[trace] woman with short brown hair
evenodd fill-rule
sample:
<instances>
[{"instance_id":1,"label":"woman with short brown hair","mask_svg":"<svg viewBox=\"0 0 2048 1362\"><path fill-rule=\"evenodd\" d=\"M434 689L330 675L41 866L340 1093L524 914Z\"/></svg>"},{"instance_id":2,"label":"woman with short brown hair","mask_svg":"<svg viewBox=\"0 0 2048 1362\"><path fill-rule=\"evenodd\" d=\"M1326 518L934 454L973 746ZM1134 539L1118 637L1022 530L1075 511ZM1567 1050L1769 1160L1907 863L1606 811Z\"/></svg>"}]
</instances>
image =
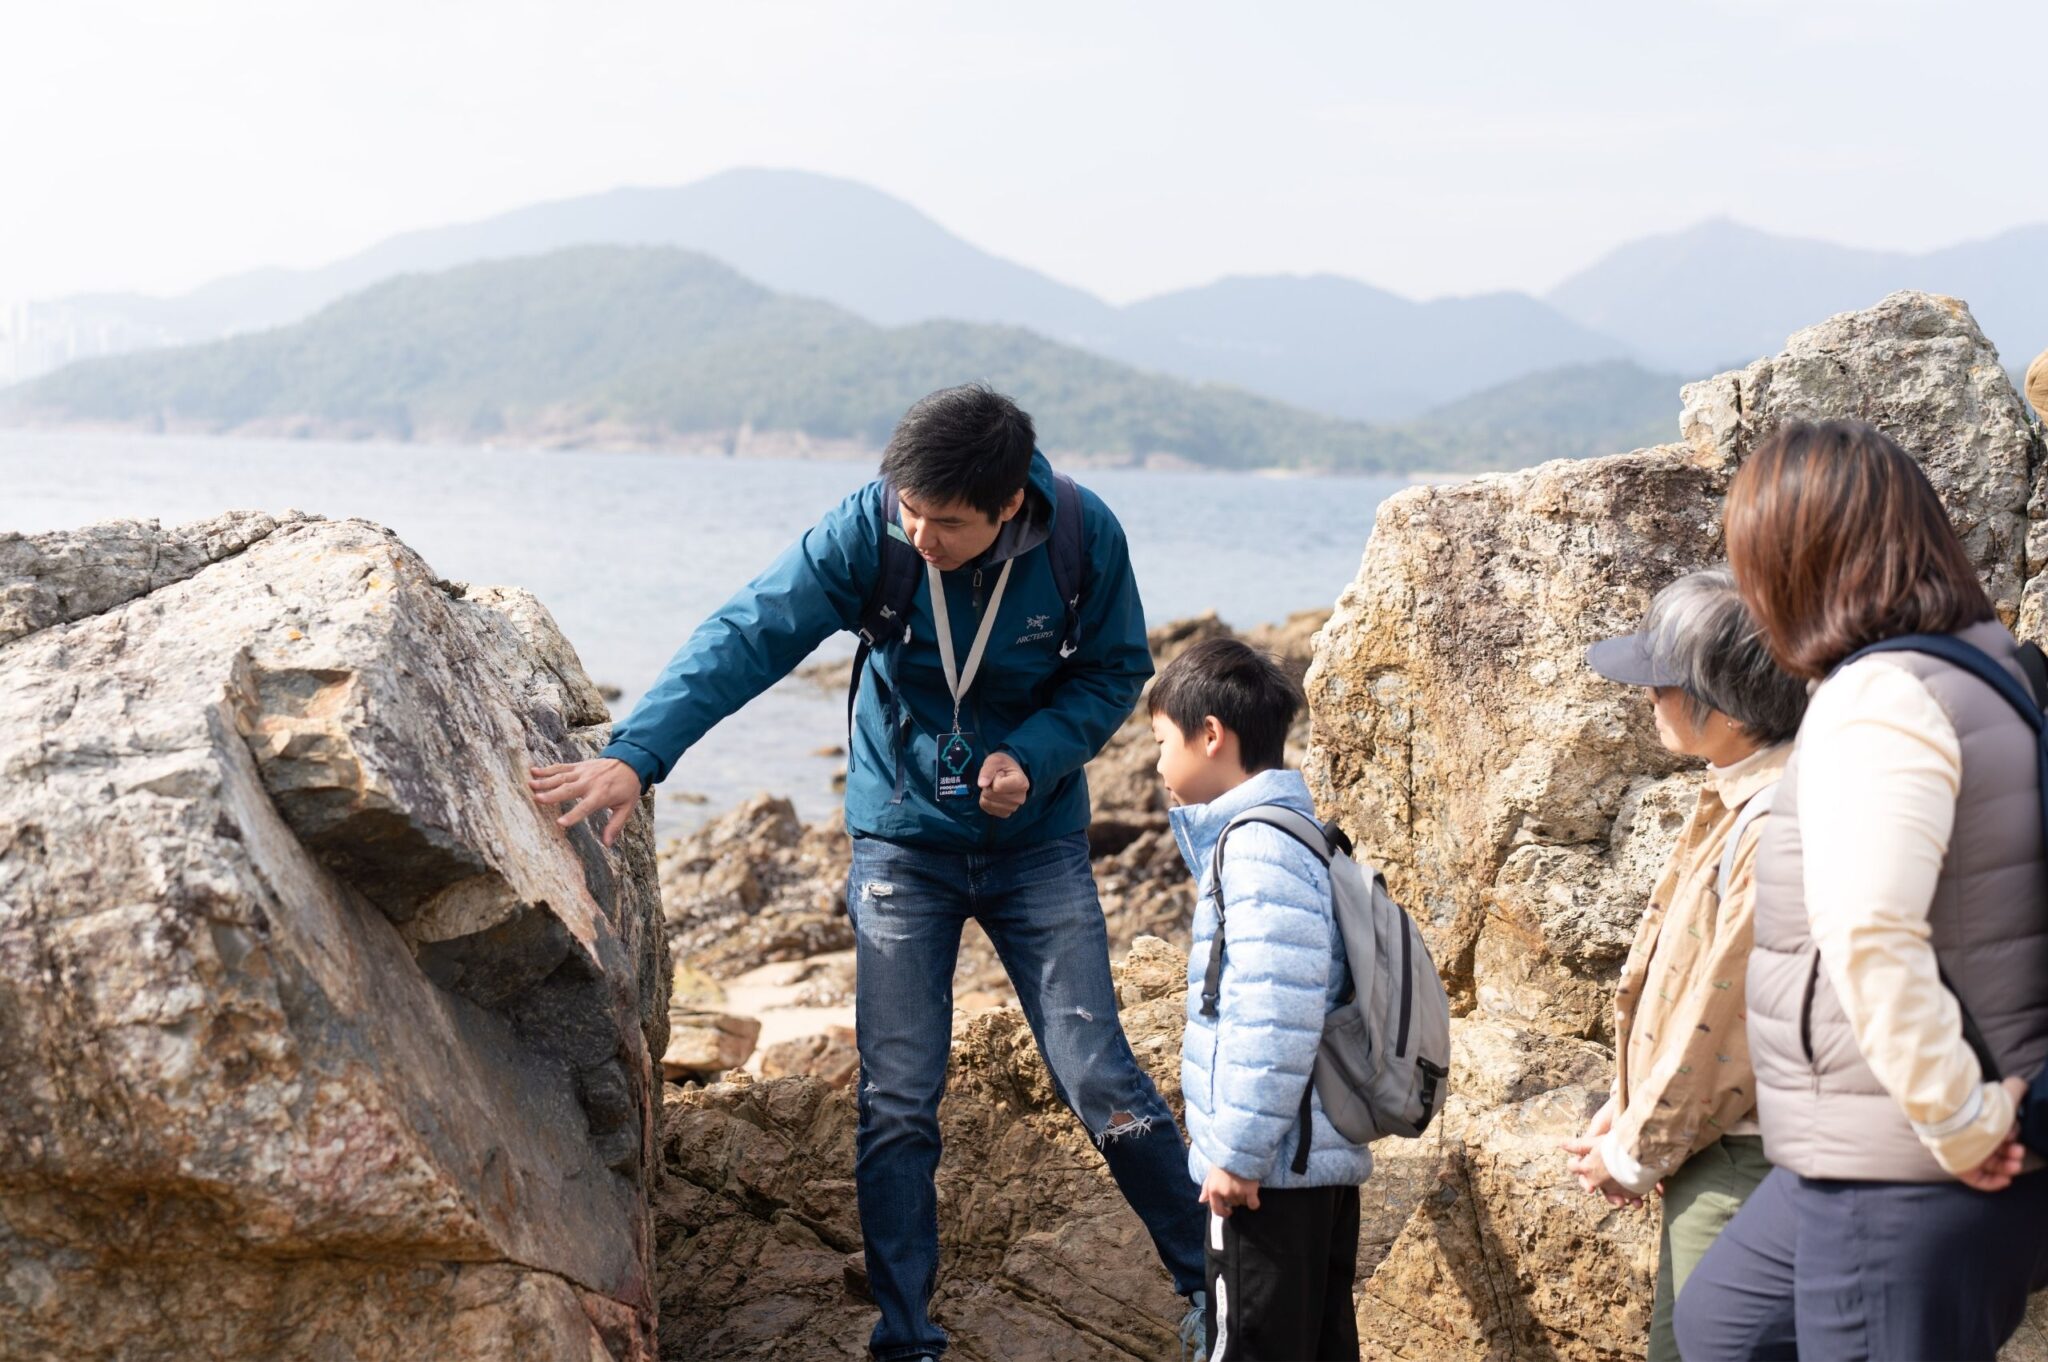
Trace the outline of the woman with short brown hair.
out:
<instances>
[{"instance_id":1,"label":"woman with short brown hair","mask_svg":"<svg viewBox=\"0 0 2048 1362\"><path fill-rule=\"evenodd\" d=\"M1701 1262L1677 1303L1677 1339L1688 1362L1758 1357L1991 1359L2016 1327L2048 1261L2048 1177L2023 1169L2014 1129L2015 1099L2048 1055L2048 850L2044 850L2038 750L2033 728L1991 683L1928 649L1963 644L2024 685L2014 637L2002 627L1925 474L1895 442L1865 423L1788 424L1761 443L1734 480L1725 512L1729 556L1741 591L1784 670L1817 683L1757 854L1754 938L1748 974L1749 1039L1769 1175ZM1911 650L1864 652L1888 641Z\"/></svg>"}]
</instances>

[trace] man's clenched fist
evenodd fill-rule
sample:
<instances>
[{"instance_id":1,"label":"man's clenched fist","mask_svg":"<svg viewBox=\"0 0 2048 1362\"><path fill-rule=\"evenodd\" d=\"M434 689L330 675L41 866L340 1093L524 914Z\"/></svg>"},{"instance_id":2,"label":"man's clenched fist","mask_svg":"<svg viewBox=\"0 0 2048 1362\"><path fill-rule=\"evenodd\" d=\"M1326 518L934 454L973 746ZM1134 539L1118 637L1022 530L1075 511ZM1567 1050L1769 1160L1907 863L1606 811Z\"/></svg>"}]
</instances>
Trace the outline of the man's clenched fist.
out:
<instances>
[{"instance_id":1,"label":"man's clenched fist","mask_svg":"<svg viewBox=\"0 0 2048 1362\"><path fill-rule=\"evenodd\" d=\"M1007 753L997 752L989 756L982 765L978 783L981 790L980 805L983 810L996 817L1007 818L1023 806L1030 792L1030 781L1017 761Z\"/></svg>"},{"instance_id":2,"label":"man's clenched fist","mask_svg":"<svg viewBox=\"0 0 2048 1362\"><path fill-rule=\"evenodd\" d=\"M573 802L573 807L556 819L558 825L568 829L601 810L608 814L600 839L606 848L614 846L642 796L639 775L627 764L615 758L596 759L529 769L529 788L536 803L547 806Z\"/></svg>"}]
</instances>

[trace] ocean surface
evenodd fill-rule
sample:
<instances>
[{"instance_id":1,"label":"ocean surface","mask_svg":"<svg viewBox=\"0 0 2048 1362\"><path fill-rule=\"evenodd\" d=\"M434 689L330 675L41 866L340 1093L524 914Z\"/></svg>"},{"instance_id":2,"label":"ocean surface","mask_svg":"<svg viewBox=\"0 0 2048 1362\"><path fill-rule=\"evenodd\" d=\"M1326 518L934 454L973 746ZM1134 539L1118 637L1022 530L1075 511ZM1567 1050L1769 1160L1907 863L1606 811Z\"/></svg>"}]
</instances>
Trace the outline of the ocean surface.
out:
<instances>
[{"instance_id":1,"label":"ocean surface","mask_svg":"<svg viewBox=\"0 0 2048 1362\"><path fill-rule=\"evenodd\" d=\"M872 463L756 461L651 453L546 452L519 449L0 431L0 531L45 531L127 516L180 524L236 507L368 518L390 527L448 579L526 587L546 603L595 680L623 690L613 712L622 717L693 628L844 495L873 476ZM1280 619L1297 610L1330 605L1355 574L1378 504L1403 481L1103 470L1080 474L1113 508L1125 527L1151 625L1213 609L1240 628ZM787 795L806 819L824 818L838 807L830 780L842 761L816 753L844 741L844 694L795 677L758 698L688 753L659 792L657 823L663 837L687 829L760 791ZM818 658L851 655L851 640L828 640Z\"/></svg>"}]
</instances>

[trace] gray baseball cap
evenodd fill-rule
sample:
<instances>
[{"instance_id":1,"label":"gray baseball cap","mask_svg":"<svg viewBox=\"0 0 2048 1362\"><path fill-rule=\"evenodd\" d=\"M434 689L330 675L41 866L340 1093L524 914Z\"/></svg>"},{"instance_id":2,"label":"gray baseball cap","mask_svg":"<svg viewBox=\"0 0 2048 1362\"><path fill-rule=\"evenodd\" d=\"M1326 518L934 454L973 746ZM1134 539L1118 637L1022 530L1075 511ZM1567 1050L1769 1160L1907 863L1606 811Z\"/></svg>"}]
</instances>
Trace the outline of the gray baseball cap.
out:
<instances>
[{"instance_id":1,"label":"gray baseball cap","mask_svg":"<svg viewBox=\"0 0 2048 1362\"><path fill-rule=\"evenodd\" d=\"M1681 684L1682 679L1669 662L1662 659L1653 648L1649 637L1641 632L1597 641L1587 649L1586 664L1600 676L1620 684L1644 687L1671 687Z\"/></svg>"}]
</instances>

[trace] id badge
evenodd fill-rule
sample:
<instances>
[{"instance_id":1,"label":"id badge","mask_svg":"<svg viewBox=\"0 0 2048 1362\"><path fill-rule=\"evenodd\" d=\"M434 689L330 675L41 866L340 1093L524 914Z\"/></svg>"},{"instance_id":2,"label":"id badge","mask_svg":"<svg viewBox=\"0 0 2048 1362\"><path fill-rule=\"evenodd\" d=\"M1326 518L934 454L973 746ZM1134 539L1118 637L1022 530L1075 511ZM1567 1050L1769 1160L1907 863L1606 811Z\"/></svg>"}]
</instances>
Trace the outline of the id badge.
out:
<instances>
[{"instance_id":1,"label":"id badge","mask_svg":"<svg viewBox=\"0 0 2048 1362\"><path fill-rule=\"evenodd\" d=\"M940 737L937 750L935 791L939 803L978 799L978 750L974 733L951 732Z\"/></svg>"}]
</instances>

